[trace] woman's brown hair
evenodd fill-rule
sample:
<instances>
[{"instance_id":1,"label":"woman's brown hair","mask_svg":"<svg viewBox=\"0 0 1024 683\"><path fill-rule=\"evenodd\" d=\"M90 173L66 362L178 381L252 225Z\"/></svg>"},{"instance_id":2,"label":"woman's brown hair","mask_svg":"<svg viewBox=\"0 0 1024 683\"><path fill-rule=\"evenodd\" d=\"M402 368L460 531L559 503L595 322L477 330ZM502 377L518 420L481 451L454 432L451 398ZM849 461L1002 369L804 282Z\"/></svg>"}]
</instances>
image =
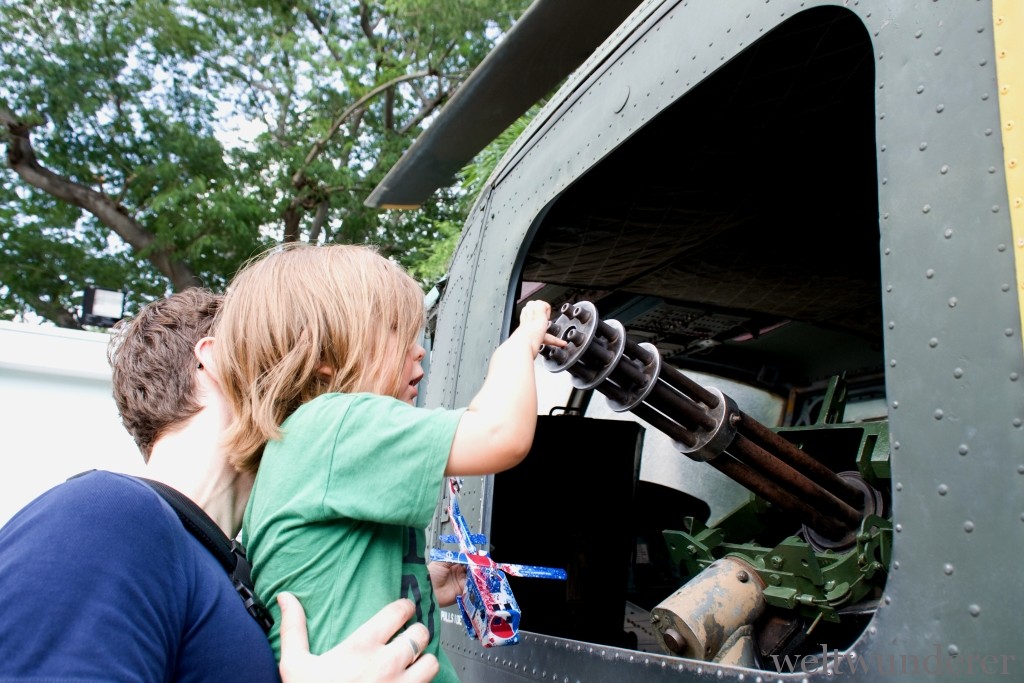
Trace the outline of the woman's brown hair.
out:
<instances>
[{"instance_id":1,"label":"woman's brown hair","mask_svg":"<svg viewBox=\"0 0 1024 683\"><path fill-rule=\"evenodd\" d=\"M137 444L144 458L148 463L154 443L166 433L178 428L201 409L196 394L195 375L198 362L195 353L195 344L209 334L223 297L203 288L190 288L146 305L132 318L121 321L113 327L106 355L112 370L112 392L123 424Z\"/></svg>"}]
</instances>

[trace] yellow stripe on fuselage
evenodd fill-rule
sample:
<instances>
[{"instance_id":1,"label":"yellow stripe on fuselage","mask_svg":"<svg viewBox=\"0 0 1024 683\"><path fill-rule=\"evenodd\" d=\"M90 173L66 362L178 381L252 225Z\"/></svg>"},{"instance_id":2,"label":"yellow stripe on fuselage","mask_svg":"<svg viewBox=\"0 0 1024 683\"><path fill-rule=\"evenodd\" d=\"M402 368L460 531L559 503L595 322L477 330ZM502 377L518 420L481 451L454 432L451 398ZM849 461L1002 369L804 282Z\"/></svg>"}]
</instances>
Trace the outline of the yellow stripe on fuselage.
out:
<instances>
[{"instance_id":1,"label":"yellow stripe on fuselage","mask_svg":"<svg viewBox=\"0 0 1024 683\"><path fill-rule=\"evenodd\" d=\"M1024 330L1024 167L1024 130L1024 46L1021 41L1024 36L1024 3L1019 0L993 0L993 25L999 108L1005 172L1014 247L1016 282L1022 330Z\"/></svg>"}]
</instances>

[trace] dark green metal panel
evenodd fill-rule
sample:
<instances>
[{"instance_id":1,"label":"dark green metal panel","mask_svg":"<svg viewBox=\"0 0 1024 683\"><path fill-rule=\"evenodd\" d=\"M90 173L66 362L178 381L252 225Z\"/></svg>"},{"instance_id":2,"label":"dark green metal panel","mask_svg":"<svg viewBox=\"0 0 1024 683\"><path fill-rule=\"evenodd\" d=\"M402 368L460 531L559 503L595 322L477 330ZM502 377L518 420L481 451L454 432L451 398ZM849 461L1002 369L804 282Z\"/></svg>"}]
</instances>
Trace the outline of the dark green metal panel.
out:
<instances>
[{"instance_id":1,"label":"dark green metal panel","mask_svg":"<svg viewBox=\"0 0 1024 683\"><path fill-rule=\"evenodd\" d=\"M837 375L884 377L885 422L865 429L856 444L861 471L891 483L891 560L879 605L863 631L843 650L844 664L863 663L847 680L878 680L900 674L901 662L942 665L950 680L991 679L992 667L1009 664L1008 680L1024 674L1017 614L1023 591L998 577L1019 563L1024 542L1024 402L1020 307L1003 151L991 2L974 0L819 2L792 0L687 0L644 3L570 78L497 168L464 233L441 310L436 343L445 369L431 375L427 402L463 404L482 381L489 353L511 326L521 279L548 283L544 296L598 300L680 367L720 371L780 391L819 384ZM465 681L778 680L771 670L736 667L528 632L517 647L484 651L454 622L445 625L445 646ZM482 480L466 515L486 524L500 493ZM576 496L579 481L545 480L539 484ZM796 440L829 426L812 422L787 431ZM779 543L789 561L800 563L803 550ZM793 680L835 680L821 669ZM523 619L546 606L526 603ZM666 510L666 530L681 529ZM770 597L784 606L786 596L778 589Z\"/></svg>"}]
</instances>

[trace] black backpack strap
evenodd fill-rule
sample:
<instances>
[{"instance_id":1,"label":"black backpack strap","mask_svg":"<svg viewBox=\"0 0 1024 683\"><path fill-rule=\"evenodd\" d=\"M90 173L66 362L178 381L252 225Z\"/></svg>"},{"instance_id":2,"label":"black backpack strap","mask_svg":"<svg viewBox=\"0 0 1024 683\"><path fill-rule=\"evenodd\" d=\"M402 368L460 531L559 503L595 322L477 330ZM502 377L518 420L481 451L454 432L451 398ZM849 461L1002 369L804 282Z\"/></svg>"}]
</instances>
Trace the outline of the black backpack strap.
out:
<instances>
[{"instance_id":1,"label":"black backpack strap","mask_svg":"<svg viewBox=\"0 0 1024 683\"><path fill-rule=\"evenodd\" d=\"M247 559L245 550L241 543L230 539L226 535L206 513L188 497L175 489L161 482L135 476L130 477L146 484L165 500L177 514L184 527L208 549L225 569L248 612L260 625L264 632L268 633L274 622L272 615L254 591L251 576L251 564ZM68 480L77 478L96 470L90 470L71 476Z\"/></svg>"},{"instance_id":2,"label":"black backpack strap","mask_svg":"<svg viewBox=\"0 0 1024 683\"><path fill-rule=\"evenodd\" d=\"M274 623L272 615L254 591L251 576L251 564L247 559L244 547L236 540L230 540L209 516L189 498L175 489L161 482L140 477L133 477L146 484L163 497L176 512L185 528L197 538L217 559L228 573L247 610L267 634Z\"/></svg>"}]
</instances>

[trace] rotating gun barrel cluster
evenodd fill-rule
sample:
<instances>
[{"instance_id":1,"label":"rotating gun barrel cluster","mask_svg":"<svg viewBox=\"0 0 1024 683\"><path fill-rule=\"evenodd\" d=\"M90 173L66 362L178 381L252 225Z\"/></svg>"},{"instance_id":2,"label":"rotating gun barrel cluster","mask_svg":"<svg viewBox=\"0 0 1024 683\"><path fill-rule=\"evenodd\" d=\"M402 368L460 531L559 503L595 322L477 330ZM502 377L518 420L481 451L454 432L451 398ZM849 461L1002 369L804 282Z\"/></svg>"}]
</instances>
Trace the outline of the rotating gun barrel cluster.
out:
<instances>
[{"instance_id":1,"label":"rotating gun barrel cluster","mask_svg":"<svg viewBox=\"0 0 1024 683\"><path fill-rule=\"evenodd\" d=\"M817 535L823 544L835 548L851 544L865 515L876 513L870 489L855 473L836 473L739 409L731 398L715 388L703 387L663 361L656 347L648 343L636 343L627 338L623 325L614 319L601 320L593 302L564 303L548 331L569 343L565 348L546 346L541 350L546 368L552 372L567 371L572 377L573 386L580 390L594 389L604 395L613 411L629 411L672 438L677 449L692 459L706 462L763 499L798 518Z\"/></svg>"}]
</instances>

